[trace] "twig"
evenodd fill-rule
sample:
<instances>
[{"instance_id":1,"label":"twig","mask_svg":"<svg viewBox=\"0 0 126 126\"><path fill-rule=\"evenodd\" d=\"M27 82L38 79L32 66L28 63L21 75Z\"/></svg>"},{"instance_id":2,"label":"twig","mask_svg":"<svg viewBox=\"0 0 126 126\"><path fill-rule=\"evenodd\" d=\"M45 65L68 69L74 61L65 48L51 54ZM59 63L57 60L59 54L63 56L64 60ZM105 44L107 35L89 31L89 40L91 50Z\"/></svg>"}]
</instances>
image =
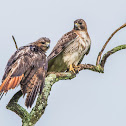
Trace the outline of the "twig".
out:
<instances>
[{"instance_id":1,"label":"twig","mask_svg":"<svg viewBox=\"0 0 126 126\"><path fill-rule=\"evenodd\" d=\"M125 49L126 49L126 44L122 45L121 45L114 48L103 55L102 59L100 64L103 69L105 64L105 63L108 57L114 53L120 50Z\"/></svg>"},{"instance_id":2,"label":"twig","mask_svg":"<svg viewBox=\"0 0 126 126\"><path fill-rule=\"evenodd\" d=\"M16 49L18 50L17 42L16 41L13 35L12 34L12 38L15 44Z\"/></svg>"},{"instance_id":3,"label":"twig","mask_svg":"<svg viewBox=\"0 0 126 126\"><path fill-rule=\"evenodd\" d=\"M101 56L105 48L113 36L120 30L125 27L126 27L126 23L124 24L114 31L108 39L104 45L99 53L98 57L97 58L96 64L97 66L100 62L101 58Z\"/></svg>"}]
</instances>

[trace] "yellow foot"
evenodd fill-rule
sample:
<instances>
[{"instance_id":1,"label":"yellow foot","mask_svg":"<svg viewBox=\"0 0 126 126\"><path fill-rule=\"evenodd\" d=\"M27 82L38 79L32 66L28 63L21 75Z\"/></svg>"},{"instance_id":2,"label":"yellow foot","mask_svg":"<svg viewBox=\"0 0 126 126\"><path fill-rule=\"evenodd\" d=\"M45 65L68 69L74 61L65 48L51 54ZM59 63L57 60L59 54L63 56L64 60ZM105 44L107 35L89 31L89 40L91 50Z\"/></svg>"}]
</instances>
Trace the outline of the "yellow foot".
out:
<instances>
[{"instance_id":1,"label":"yellow foot","mask_svg":"<svg viewBox=\"0 0 126 126\"><path fill-rule=\"evenodd\" d=\"M80 68L80 66L76 66L74 65L73 67L75 72L78 73Z\"/></svg>"},{"instance_id":2,"label":"yellow foot","mask_svg":"<svg viewBox=\"0 0 126 126\"><path fill-rule=\"evenodd\" d=\"M74 69L72 64L71 63L69 70L71 72L76 73Z\"/></svg>"}]
</instances>

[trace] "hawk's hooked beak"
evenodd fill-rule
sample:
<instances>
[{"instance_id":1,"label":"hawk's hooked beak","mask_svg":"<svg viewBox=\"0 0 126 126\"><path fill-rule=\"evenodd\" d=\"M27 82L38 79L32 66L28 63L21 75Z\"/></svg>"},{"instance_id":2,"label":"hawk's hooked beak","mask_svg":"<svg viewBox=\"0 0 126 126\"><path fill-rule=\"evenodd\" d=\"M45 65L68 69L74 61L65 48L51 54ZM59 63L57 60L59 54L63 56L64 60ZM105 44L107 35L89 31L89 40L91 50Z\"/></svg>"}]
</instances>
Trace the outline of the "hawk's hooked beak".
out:
<instances>
[{"instance_id":1,"label":"hawk's hooked beak","mask_svg":"<svg viewBox=\"0 0 126 126\"><path fill-rule=\"evenodd\" d=\"M75 29L80 29L80 24L76 23L74 25Z\"/></svg>"},{"instance_id":2,"label":"hawk's hooked beak","mask_svg":"<svg viewBox=\"0 0 126 126\"><path fill-rule=\"evenodd\" d=\"M46 42L47 49L48 48L50 47L50 42Z\"/></svg>"},{"instance_id":3,"label":"hawk's hooked beak","mask_svg":"<svg viewBox=\"0 0 126 126\"><path fill-rule=\"evenodd\" d=\"M80 25L77 23L75 23L75 27L79 27Z\"/></svg>"}]
</instances>

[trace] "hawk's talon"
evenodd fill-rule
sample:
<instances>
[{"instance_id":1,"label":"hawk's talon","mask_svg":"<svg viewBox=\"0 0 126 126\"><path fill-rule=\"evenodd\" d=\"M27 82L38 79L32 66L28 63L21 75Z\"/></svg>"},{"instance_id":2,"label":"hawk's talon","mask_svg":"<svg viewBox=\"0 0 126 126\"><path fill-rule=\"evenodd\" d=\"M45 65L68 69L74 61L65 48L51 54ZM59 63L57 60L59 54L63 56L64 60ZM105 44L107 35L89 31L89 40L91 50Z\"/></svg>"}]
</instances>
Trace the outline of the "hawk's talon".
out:
<instances>
[{"instance_id":1,"label":"hawk's talon","mask_svg":"<svg viewBox=\"0 0 126 126\"><path fill-rule=\"evenodd\" d=\"M76 73L74 68L72 64L71 63L69 70L71 72Z\"/></svg>"},{"instance_id":2,"label":"hawk's talon","mask_svg":"<svg viewBox=\"0 0 126 126\"><path fill-rule=\"evenodd\" d=\"M79 73L80 66L74 66L74 69L76 73Z\"/></svg>"}]
</instances>

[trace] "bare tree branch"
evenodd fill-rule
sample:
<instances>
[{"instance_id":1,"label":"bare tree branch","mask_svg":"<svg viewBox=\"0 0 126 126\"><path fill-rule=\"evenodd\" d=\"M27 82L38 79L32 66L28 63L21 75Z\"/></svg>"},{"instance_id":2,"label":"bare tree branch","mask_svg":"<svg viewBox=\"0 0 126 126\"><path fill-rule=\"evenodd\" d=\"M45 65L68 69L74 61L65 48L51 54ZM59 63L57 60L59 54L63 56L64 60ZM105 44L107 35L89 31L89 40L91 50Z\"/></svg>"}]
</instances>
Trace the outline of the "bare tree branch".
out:
<instances>
[{"instance_id":1,"label":"bare tree branch","mask_svg":"<svg viewBox=\"0 0 126 126\"><path fill-rule=\"evenodd\" d=\"M100 62L101 58L101 56L105 48L113 36L120 30L125 27L126 27L126 23L124 24L114 31L108 39L104 45L99 53L98 57L97 58L96 64L97 66Z\"/></svg>"},{"instance_id":2,"label":"bare tree branch","mask_svg":"<svg viewBox=\"0 0 126 126\"><path fill-rule=\"evenodd\" d=\"M105 63L108 57L114 53L120 50L125 49L126 49L126 43L125 45L121 45L114 48L103 55L102 59L100 64L103 69L105 64Z\"/></svg>"},{"instance_id":3,"label":"bare tree branch","mask_svg":"<svg viewBox=\"0 0 126 126\"><path fill-rule=\"evenodd\" d=\"M17 114L21 117L22 121L22 125L25 126L32 126L36 124L36 123L40 118L43 114L47 105L48 98L50 94L51 88L54 83L60 80L63 80L72 79L76 77L76 74L68 72L64 72L58 73L51 72L50 74L49 72L45 80L45 85L43 89L42 94L38 96L36 104L33 108L29 114L23 107L22 107L17 103L19 99L22 95L22 92L20 91L15 94L10 101L7 106L7 109L9 109ZM118 46L109 51L103 55L102 59L101 60L101 56L106 46L110 40L114 35L116 33L121 29L125 27L126 25L126 24L124 24L111 34L111 35L104 45L102 49L97 58L96 66L91 64L80 64L79 67L78 71L80 71L86 69L97 72L102 73L104 73L104 68L107 58L111 55L120 50L125 49L126 49L126 44Z\"/></svg>"}]
</instances>

